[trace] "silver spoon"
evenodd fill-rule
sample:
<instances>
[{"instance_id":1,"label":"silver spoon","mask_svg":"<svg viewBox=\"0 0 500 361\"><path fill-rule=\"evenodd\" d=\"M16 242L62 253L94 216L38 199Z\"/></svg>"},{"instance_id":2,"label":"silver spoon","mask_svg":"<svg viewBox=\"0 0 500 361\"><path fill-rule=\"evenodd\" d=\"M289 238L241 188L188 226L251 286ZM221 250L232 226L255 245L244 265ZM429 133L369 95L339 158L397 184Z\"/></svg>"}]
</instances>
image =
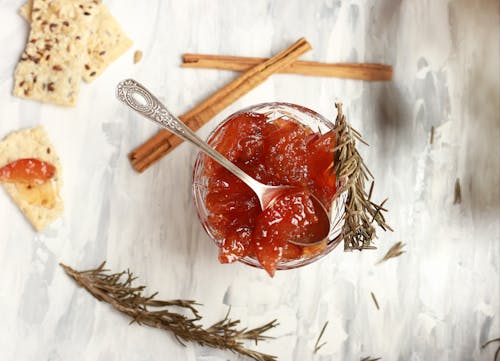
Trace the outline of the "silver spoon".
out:
<instances>
[{"instance_id":1,"label":"silver spoon","mask_svg":"<svg viewBox=\"0 0 500 361\"><path fill-rule=\"evenodd\" d=\"M143 86L132 79L128 79L119 83L117 87L117 98L143 116L149 119L183 139L192 143L198 147L205 153L241 180L253 190L257 196L263 210L271 206L276 199L285 190L289 190L296 187L286 186L271 186L263 184L254 179L222 155L201 139L179 119L170 113L168 109L153 95ZM330 220L328 212L323 205L314 195L310 194L316 214L318 217L320 227L316 227L310 231L307 239L297 240L290 240L288 242L303 246L310 246L320 243L328 236L330 229Z\"/></svg>"}]
</instances>

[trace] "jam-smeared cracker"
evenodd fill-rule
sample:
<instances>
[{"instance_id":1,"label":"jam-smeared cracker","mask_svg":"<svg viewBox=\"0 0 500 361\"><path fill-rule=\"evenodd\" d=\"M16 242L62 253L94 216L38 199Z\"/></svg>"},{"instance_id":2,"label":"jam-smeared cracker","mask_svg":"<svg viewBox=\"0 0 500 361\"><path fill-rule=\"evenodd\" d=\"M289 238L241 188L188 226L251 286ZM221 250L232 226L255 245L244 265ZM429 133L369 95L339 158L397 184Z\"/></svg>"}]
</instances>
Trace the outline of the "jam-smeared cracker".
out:
<instances>
[{"instance_id":1,"label":"jam-smeared cracker","mask_svg":"<svg viewBox=\"0 0 500 361\"><path fill-rule=\"evenodd\" d=\"M45 131L40 127L27 129L12 133L0 142L0 183L36 230L40 231L44 229L62 214L64 206L60 194L62 183L60 161Z\"/></svg>"}]
</instances>

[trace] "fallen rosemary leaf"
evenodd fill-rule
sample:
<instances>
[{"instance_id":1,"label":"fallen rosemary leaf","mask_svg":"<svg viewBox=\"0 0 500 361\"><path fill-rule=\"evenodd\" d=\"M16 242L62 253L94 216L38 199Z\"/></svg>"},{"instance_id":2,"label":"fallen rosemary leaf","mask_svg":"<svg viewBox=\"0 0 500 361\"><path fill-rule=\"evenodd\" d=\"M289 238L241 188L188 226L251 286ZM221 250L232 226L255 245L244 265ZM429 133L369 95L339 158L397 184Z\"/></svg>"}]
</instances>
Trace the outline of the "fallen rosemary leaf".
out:
<instances>
[{"instance_id":1,"label":"fallen rosemary leaf","mask_svg":"<svg viewBox=\"0 0 500 361\"><path fill-rule=\"evenodd\" d=\"M384 262L392 258L398 257L399 256L405 252L401 249L406 245L402 242L398 242L392 246L381 260L376 263L377 264L383 263Z\"/></svg>"},{"instance_id":2,"label":"fallen rosemary leaf","mask_svg":"<svg viewBox=\"0 0 500 361\"><path fill-rule=\"evenodd\" d=\"M430 138L429 143L432 145L434 142L434 137L435 129L433 125L431 128L430 134Z\"/></svg>"},{"instance_id":3,"label":"fallen rosemary leaf","mask_svg":"<svg viewBox=\"0 0 500 361\"><path fill-rule=\"evenodd\" d=\"M373 358L369 356L367 357L365 357L360 360L363 361L374 361L381 360L381 358L380 357L376 358Z\"/></svg>"},{"instance_id":4,"label":"fallen rosemary leaf","mask_svg":"<svg viewBox=\"0 0 500 361\"><path fill-rule=\"evenodd\" d=\"M328 321L326 321L322 328L322 329L315 344L314 353L315 354L328 342L322 342L324 343L319 344L322 337L325 331L328 324Z\"/></svg>"},{"instance_id":5,"label":"fallen rosemary leaf","mask_svg":"<svg viewBox=\"0 0 500 361\"><path fill-rule=\"evenodd\" d=\"M263 334L278 325L276 319L260 327L252 329L238 329L239 320L231 320L228 313L225 318L209 327L205 328L197 322L202 318L197 309L198 303L190 300L178 300L164 301L155 299L156 293L149 296L143 296L144 286L132 286L133 281L137 278L128 270L118 273L110 274L108 270L104 269L105 261L97 269L83 271L77 271L63 264L60 264L66 273L80 286L84 288L98 300L108 303L120 312L128 316L132 319L131 323L137 322L138 324L166 330L172 332L179 343L183 345L187 342L194 342L202 346L231 351L241 355L247 356L256 361L276 361L277 357L248 349L244 346L242 341L251 340L256 342L272 338ZM168 307L177 307L191 312L191 318L173 311Z\"/></svg>"},{"instance_id":6,"label":"fallen rosemary leaf","mask_svg":"<svg viewBox=\"0 0 500 361\"><path fill-rule=\"evenodd\" d=\"M495 342L500 342L500 337L488 341L481 346L482 350L483 349L488 345ZM497 361L497 359L500 354L500 347L499 345L494 355L494 357L493 361Z\"/></svg>"},{"instance_id":7,"label":"fallen rosemary leaf","mask_svg":"<svg viewBox=\"0 0 500 361\"><path fill-rule=\"evenodd\" d=\"M375 228L373 226L374 221L383 231L392 230L385 220L383 213L388 211L384 207L386 200L379 204L372 202L371 198L374 184L373 180L367 193L366 188L366 181L374 179L356 148L356 141L366 144L359 133L349 125L342 111L342 103L335 103L338 112L334 127L334 131L337 137L337 145L334 154L334 166L332 170L336 175L341 185L337 192L339 194L347 193L343 218L344 223L339 238L344 241L344 251L371 249L375 248L371 243L376 236Z\"/></svg>"},{"instance_id":8,"label":"fallen rosemary leaf","mask_svg":"<svg viewBox=\"0 0 500 361\"><path fill-rule=\"evenodd\" d=\"M374 293L372 292L371 291L371 296L374 303L378 311L379 309L380 311L380 308L378 302Z\"/></svg>"},{"instance_id":9,"label":"fallen rosemary leaf","mask_svg":"<svg viewBox=\"0 0 500 361\"><path fill-rule=\"evenodd\" d=\"M460 180L461 179L457 178L455 183L454 192L454 200L453 204L460 204L462 199L461 194L461 189Z\"/></svg>"}]
</instances>

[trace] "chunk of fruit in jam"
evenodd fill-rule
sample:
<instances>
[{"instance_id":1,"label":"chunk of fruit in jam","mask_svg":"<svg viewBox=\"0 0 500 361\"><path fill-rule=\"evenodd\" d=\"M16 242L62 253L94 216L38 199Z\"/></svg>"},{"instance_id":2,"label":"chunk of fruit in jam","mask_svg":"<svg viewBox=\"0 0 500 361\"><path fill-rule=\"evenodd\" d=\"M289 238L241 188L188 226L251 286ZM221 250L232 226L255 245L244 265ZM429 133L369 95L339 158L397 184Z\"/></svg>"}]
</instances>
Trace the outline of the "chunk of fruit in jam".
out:
<instances>
[{"instance_id":1,"label":"chunk of fruit in jam","mask_svg":"<svg viewBox=\"0 0 500 361\"><path fill-rule=\"evenodd\" d=\"M55 175L56 170L54 166L50 163L33 158L26 158L14 161L0 168L0 181L5 182L37 185L45 183Z\"/></svg>"},{"instance_id":2,"label":"chunk of fruit in jam","mask_svg":"<svg viewBox=\"0 0 500 361\"><path fill-rule=\"evenodd\" d=\"M333 161L334 157L333 150L335 147L335 134L332 130L322 135L316 134L310 138L307 144L308 160L309 170L310 174L313 179L324 174L327 169L331 169L333 166Z\"/></svg>"},{"instance_id":3,"label":"chunk of fruit in jam","mask_svg":"<svg viewBox=\"0 0 500 361\"><path fill-rule=\"evenodd\" d=\"M205 198L205 205L207 209L213 216L210 217L210 222L218 231L223 238L225 234L235 232L240 228L248 228L253 229L256 218L261 211L259 200L253 191L245 184L220 165L216 164L212 170L214 175L208 179L208 191ZM232 247L231 243L227 243L228 247Z\"/></svg>"},{"instance_id":4,"label":"chunk of fruit in jam","mask_svg":"<svg viewBox=\"0 0 500 361\"><path fill-rule=\"evenodd\" d=\"M241 228L236 231L226 235L219 247L219 254L218 258L221 263L232 263L236 261L247 254L247 250L252 239L252 230L249 228Z\"/></svg>"},{"instance_id":5,"label":"chunk of fruit in jam","mask_svg":"<svg viewBox=\"0 0 500 361\"><path fill-rule=\"evenodd\" d=\"M332 131L323 135L315 134L308 128L293 120L281 119L268 123L265 115L250 113L238 113L220 127L209 141L212 146L251 176L265 184L282 185L295 185L303 188L288 191L282 194L269 209L262 211L257 197L249 187L213 160L205 156L204 163L204 174L207 180L207 193L205 199L205 206L210 213L209 222L218 239L222 239L219 245L219 259L221 263L230 263L246 256L255 257L272 277L280 260L293 260L319 252L325 247L326 243L314 246L303 247L287 242L292 239L298 240L303 239L312 232L310 227L318 222L309 192L311 192L326 205L330 204L335 193L335 176L332 172L333 166L333 149L335 145L335 138Z\"/></svg>"},{"instance_id":6,"label":"chunk of fruit in jam","mask_svg":"<svg viewBox=\"0 0 500 361\"><path fill-rule=\"evenodd\" d=\"M285 192L276 199L274 203L263 211L258 217L255 226L253 238L253 248L259 262L269 274L272 278L274 274L278 261L283 257L284 249L289 240L294 240L299 241L308 237L308 230L319 222L318 216L312 200L307 190L295 189ZM288 247L290 252L292 247Z\"/></svg>"},{"instance_id":7,"label":"chunk of fruit in jam","mask_svg":"<svg viewBox=\"0 0 500 361\"><path fill-rule=\"evenodd\" d=\"M235 115L224 124L212 137L212 142L217 142L217 150L227 158L232 161L244 162L253 160L259 157L262 153L262 130L266 123L266 116L261 114L251 113L241 113Z\"/></svg>"},{"instance_id":8,"label":"chunk of fruit in jam","mask_svg":"<svg viewBox=\"0 0 500 361\"><path fill-rule=\"evenodd\" d=\"M268 130L263 142L264 162L265 167L270 176L273 185L278 185L282 184L302 186L306 185L308 173L306 139L306 132L303 126L293 121L287 121L280 127L273 131Z\"/></svg>"},{"instance_id":9,"label":"chunk of fruit in jam","mask_svg":"<svg viewBox=\"0 0 500 361\"><path fill-rule=\"evenodd\" d=\"M333 150L335 147L335 135L333 131L330 131L320 136L316 134L309 141L307 145L308 155L308 163L310 179L309 184L311 191L325 204L330 204L335 196L336 190L336 175L333 171L334 165L334 155Z\"/></svg>"}]
</instances>

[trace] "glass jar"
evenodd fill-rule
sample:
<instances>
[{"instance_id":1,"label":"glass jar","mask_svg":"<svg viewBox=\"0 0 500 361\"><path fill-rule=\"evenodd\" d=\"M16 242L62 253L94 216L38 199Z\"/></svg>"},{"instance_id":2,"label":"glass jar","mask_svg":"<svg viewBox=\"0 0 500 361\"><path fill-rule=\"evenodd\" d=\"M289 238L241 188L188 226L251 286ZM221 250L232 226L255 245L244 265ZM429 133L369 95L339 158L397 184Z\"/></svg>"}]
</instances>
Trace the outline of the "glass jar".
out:
<instances>
[{"instance_id":1,"label":"glass jar","mask_svg":"<svg viewBox=\"0 0 500 361\"><path fill-rule=\"evenodd\" d=\"M239 114L248 112L267 115L267 122L273 122L278 119L282 120L292 119L299 123L308 127L315 132L323 134L333 129L333 123L316 112L304 107L298 105L287 103L276 102L272 103L264 103L251 106L233 114L227 118L212 131L208 138L207 142L214 147L216 147L221 138L216 136L225 123L234 118ZM276 269L283 270L297 268L311 263L321 258L333 250L340 242L340 235L343 223L342 218L344 207L345 195L337 195L330 206L326 205L326 208L330 210L331 226L328 238L324 246L314 251L314 245L310 247L313 251L305 253L300 258L291 260L283 260L278 263ZM200 152L197 157L194 167L193 176L193 186L194 200L200 222L207 233L218 246L222 241L209 220L210 212L207 208L205 202L208 187L207 177L205 174L206 156ZM240 262L258 268L263 268L255 258L246 256L239 259Z\"/></svg>"}]
</instances>

